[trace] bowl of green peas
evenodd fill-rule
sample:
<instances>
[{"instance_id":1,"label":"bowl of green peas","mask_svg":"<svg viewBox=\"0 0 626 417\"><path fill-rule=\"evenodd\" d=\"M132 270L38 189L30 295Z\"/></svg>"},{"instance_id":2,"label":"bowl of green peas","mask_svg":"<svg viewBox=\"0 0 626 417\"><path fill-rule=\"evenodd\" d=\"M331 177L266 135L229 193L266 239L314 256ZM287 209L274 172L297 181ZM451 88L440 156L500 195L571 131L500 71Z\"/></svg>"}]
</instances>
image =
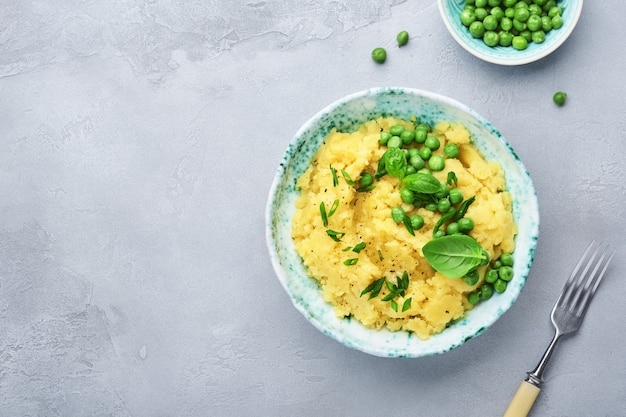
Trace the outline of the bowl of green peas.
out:
<instances>
[{"instance_id":1,"label":"bowl of green peas","mask_svg":"<svg viewBox=\"0 0 626 417\"><path fill-rule=\"evenodd\" d=\"M265 215L266 225L266 242L270 259L277 277L297 310L321 332L346 346L375 356L413 358L441 354L456 348L485 331L513 305L523 288L532 265L539 231L539 213L537 197L530 175L503 135L472 109L452 99L432 92L402 87L376 87L345 96L326 106L304 123L289 143L279 165L269 192ZM487 160L498 162L504 171L507 189L511 195L514 220L518 229L515 239L515 249L508 259L501 258L502 263L509 272L507 288L496 296L475 305L468 314L428 340L422 340L411 332L368 329L355 319L337 317L332 305L324 300L318 283L309 276L292 238L292 220L300 192L295 182L310 166L319 147L333 129L350 133L369 120L389 116L407 120L416 115L422 122L433 126L440 122L461 123L468 129L474 144Z\"/></svg>"},{"instance_id":2,"label":"bowl of green peas","mask_svg":"<svg viewBox=\"0 0 626 417\"><path fill-rule=\"evenodd\" d=\"M533 62L545 57L553 52L563 44L574 30L582 10L583 0L438 0L439 10L446 27L454 39L466 50L473 55L488 62L501 65L521 65Z\"/></svg>"}]
</instances>

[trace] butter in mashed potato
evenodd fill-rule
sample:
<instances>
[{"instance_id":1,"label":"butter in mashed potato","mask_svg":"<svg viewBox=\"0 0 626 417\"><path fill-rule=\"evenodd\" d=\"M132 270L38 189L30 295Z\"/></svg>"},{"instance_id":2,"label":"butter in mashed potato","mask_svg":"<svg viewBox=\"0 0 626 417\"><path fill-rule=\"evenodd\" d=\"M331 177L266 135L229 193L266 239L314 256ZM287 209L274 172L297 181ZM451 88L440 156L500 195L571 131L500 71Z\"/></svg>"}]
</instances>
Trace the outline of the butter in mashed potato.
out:
<instances>
[{"instance_id":1,"label":"butter in mashed potato","mask_svg":"<svg viewBox=\"0 0 626 417\"><path fill-rule=\"evenodd\" d=\"M351 134L332 130L315 155L311 165L299 178L296 185L300 192L292 222L292 235L295 246L310 276L319 282L324 299L333 305L336 316L355 318L368 328L411 331L424 340L444 330L450 323L463 317L470 307L466 295L484 283L483 273L477 285L469 286L461 279L451 279L433 270L423 256L421 249L432 238L434 225L442 214L404 204L398 191L399 179L388 174L375 181L372 191L360 192L343 177L358 180L365 171L373 175L386 148L379 144L380 132L398 124L414 130L414 123L390 117L368 121ZM431 173L442 183L446 183L448 172L453 171L458 179L457 187L464 195L476 197L466 213L476 224L470 234L495 260L501 253L513 253L517 228L513 218L511 196L506 190L504 171L497 162L487 161L473 144L468 130L461 124L439 122L430 133L440 138L441 146L435 153L442 154L444 144L457 143L460 152L457 158L445 160L445 170ZM389 288L382 287L381 297L370 298L360 293L374 281L384 277L394 282L405 270L411 279L401 302L411 297L410 306L404 311L392 309L382 298ZM424 218L426 224L412 236L401 223L397 224L390 216L391 208L401 206L408 212L415 211ZM320 203L330 208L337 199L339 204L325 226L320 211ZM363 242L366 247L357 253L350 249ZM331 239L327 230L339 232L340 239ZM358 259L357 263L345 265L346 259Z\"/></svg>"}]
</instances>

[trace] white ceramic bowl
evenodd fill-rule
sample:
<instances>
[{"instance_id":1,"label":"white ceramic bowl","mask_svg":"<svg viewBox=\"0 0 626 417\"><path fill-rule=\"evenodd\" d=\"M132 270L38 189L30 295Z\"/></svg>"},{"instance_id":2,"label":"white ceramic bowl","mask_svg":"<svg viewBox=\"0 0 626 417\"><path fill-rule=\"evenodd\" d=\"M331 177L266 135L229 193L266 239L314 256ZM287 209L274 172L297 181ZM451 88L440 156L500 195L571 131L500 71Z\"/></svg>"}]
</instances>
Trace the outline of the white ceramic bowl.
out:
<instances>
[{"instance_id":1,"label":"white ceramic bowl","mask_svg":"<svg viewBox=\"0 0 626 417\"><path fill-rule=\"evenodd\" d=\"M583 0L558 0L557 5L564 8L562 13L563 27L548 32L544 42L540 44L530 42L527 50L519 51L511 47L489 47L480 39L472 37L468 29L460 22L460 16L465 4L464 0L438 0L440 13L448 30L456 41L466 50L473 55L488 62L503 65L521 65L536 61L550 54L563 44L573 31L579 19L583 5Z\"/></svg>"},{"instance_id":2,"label":"white ceramic bowl","mask_svg":"<svg viewBox=\"0 0 626 417\"><path fill-rule=\"evenodd\" d=\"M517 298L524 285L533 261L539 225L537 198L531 179L522 163L502 136L491 124L469 108L449 98L420 90L404 88L374 88L344 97L324 108L302 126L289 145L279 166L271 188L266 210L266 239L272 264L281 283L297 309L314 325L324 333L349 347L382 357L417 357L442 353L461 345L467 340L480 334L510 308ZM361 124L373 118L390 115L407 119L414 114L431 125L441 121L462 122L473 136L475 144L488 160L497 160L504 169L508 188L513 197L514 218L519 228L514 255L514 278L509 284L506 291L475 307L467 315L427 341L423 341L411 333L368 329L355 320L337 318L331 305L324 301L316 281L308 276L291 238L291 220L299 193L295 188L296 179L306 170L319 146L333 127L341 131L352 131Z\"/></svg>"}]
</instances>

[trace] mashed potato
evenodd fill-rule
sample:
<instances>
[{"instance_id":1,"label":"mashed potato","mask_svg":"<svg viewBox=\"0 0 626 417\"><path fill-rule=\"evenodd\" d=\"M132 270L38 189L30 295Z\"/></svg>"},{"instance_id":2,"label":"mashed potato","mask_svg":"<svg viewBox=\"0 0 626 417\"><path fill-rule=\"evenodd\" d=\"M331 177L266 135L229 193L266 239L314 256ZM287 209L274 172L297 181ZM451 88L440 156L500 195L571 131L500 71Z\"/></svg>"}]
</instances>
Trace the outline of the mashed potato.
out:
<instances>
[{"instance_id":1,"label":"mashed potato","mask_svg":"<svg viewBox=\"0 0 626 417\"><path fill-rule=\"evenodd\" d=\"M331 132L316 154L311 166L298 180L296 185L300 192L292 222L292 235L296 248L311 276L319 282L324 299L333 305L338 317L353 317L369 328L411 331L423 340L442 331L453 321L462 317L470 307L466 295L484 282L483 276L475 286L469 286L461 279L450 279L433 270L423 256L421 249L432 238L434 225L440 217L440 213L403 204L399 192L399 180L389 174L374 182L375 188L367 192L358 192L341 174L343 169L356 182L365 171L373 175L386 148L378 144L381 129L387 131L396 123L414 129L413 123L393 118L380 118L366 123L351 133ZM474 220L475 226L470 233L494 259L504 252L512 253L517 229L513 219L511 197L506 190L504 173L499 163L486 161L471 142L470 134L463 125L441 122L435 126L432 133L440 139L441 147L434 153L441 153L445 143L456 143L460 151L458 158L446 160L445 170L432 173L442 183L446 182L448 172L453 171L458 179L458 188L466 198L476 196L465 215ZM404 296L396 299L400 306L411 297L410 307L396 311L383 298L390 290L384 285L379 296L372 298L360 293L381 276L394 283L406 271L409 276L409 284ZM408 212L421 214L426 224L412 236L402 223L398 224L391 218L391 208L401 206ZM339 204L324 226L320 210L321 202L329 212L336 199ZM327 230L339 232L340 241L336 241L328 235ZM363 242L366 247L358 253L350 249ZM335 170L339 181L335 186L331 167ZM358 258L354 265L345 265L345 260Z\"/></svg>"}]
</instances>

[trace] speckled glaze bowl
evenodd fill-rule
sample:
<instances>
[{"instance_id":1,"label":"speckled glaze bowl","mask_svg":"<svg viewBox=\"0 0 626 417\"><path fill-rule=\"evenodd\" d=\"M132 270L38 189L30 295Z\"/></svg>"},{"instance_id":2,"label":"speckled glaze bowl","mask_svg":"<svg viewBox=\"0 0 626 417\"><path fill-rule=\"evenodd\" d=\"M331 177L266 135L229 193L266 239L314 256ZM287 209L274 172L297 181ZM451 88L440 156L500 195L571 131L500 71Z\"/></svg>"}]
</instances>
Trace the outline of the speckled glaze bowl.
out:
<instances>
[{"instance_id":1,"label":"speckled glaze bowl","mask_svg":"<svg viewBox=\"0 0 626 417\"><path fill-rule=\"evenodd\" d=\"M302 126L289 145L279 166L270 191L266 211L266 239L272 264L280 281L297 309L319 330L347 346L371 354L384 357L416 357L438 354L451 350L483 332L510 308L523 288L533 260L539 225L537 198L531 179L522 163L502 136L491 124L469 108L449 98L420 90L404 88L374 88L344 97L321 110ZM337 318L332 306L324 301L317 282L309 277L301 259L295 249L291 236L291 220L299 193L295 188L296 181L310 164L314 155L328 133L335 127L340 131L352 131L368 120L382 116L392 116L408 119L412 114L433 125L440 121L461 122L467 127L474 139L475 144L488 160L497 160L505 171L507 186L513 197L514 218L519 228L514 256L514 277L504 293L476 306L467 315L427 341L423 341L411 333L368 329L355 320Z\"/></svg>"},{"instance_id":2,"label":"speckled glaze bowl","mask_svg":"<svg viewBox=\"0 0 626 417\"><path fill-rule=\"evenodd\" d=\"M563 8L563 26L558 29L554 29L548 32L544 42L540 44L530 42L527 49L519 51L511 47L489 47L480 39L472 37L468 29L460 22L460 15L464 8L465 0L438 0L439 11L448 30L455 40L466 50L473 55L481 59L495 64L512 66L530 63L538 60L552 53L563 44L573 31L579 19L583 5L583 0L558 0L557 5Z\"/></svg>"}]
</instances>

